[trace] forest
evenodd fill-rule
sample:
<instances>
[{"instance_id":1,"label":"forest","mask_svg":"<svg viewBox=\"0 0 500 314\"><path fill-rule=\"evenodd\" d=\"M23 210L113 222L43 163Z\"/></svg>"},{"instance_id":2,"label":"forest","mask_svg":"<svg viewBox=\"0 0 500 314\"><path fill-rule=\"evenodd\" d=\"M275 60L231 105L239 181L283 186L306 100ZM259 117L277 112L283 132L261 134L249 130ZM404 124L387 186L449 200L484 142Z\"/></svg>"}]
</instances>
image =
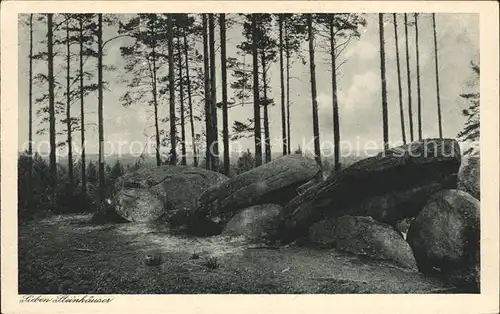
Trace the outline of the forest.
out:
<instances>
[{"instance_id":1,"label":"forest","mask_svg":"<svg viewBox=\"0 0 500 314\"><path fill-rule=\"evenodd\" d=\"M103 90L112 90L113 82L103 82L103 71L127 72L127 89L120 97L123 106L128 107L147 102L154 115L154 158L156 164L184 165L189 164L231 175L271 161L271 150L287 155L302 149L290 147L290 112L293 101L290 97L290 71L297 61L308 64L314 145L312 155L327 172L338 171L341 167L339 107L337 93L340 68L347 61L341 56L351 42L357 40L367 23L363 14L143 14L123 16L108 14L32 14L21 17L20 23L30 31L29 72L29 145L19 161L22 180L19 198L27 208L30 195L36 206L30 208L49 206L42 199L75 198L76 202L65 200L73 204L95 204L103 201L112 182L128 168L139 168L140 157L135 165L122 165L118 159L114 165L105 164L105 145L97 145L99 160L86 162L85 113L90 104L86 100L97 93L98 143L106 142L103 112ZM384 143L389 144L386 67L396 67L401 139L403 144L422 139L422 111L419 65L419 28L433 28L436 89L435 93L439 132L435 137L442 137L443 123L440 96L438 49L435 13L425 18L425 24L418 24L420 14L379 14L380 72L382 97L380 101L382 114L381 126ZM331 78L331 108L333 120L333 165L321 158L316 81L316 66L315 53L318 49L328 53ZM462 109L468 123L459 135L465 140L473 141L479 139L479 93L465 93L461 95L470 105ZM126 65L122 70L102 63L107 44L124 37L129 38L131 43L119 48ZM241 153L235 165L231 166L230 142L253 137L255 149ZM228 56L226 52L226 31L238 26L243 29L243 41L237 43L237 56ZM51 146L48 162L33 151L33 133L47 135ZM232 108L247 104L253 107L253 116L235 121L229 126L228 117ZM270 98L270 68L271 64L279 64L279 99ZM269 134L269 108L278 105L281 134ZM62 147L67 149L67 164L57 164L56 153ZM386 64L385 55L388 49L395 49L397 64ZM46 29L46 35L40 43L33 40L33 29ZM103 39L103 28L118 27L118 35ZM384 39L388 32L394 32L395 47L386 45ZM74 157L75 133L79 138L81 153ZM44 63L45 70L35 74L32 69L37 64ZM416 47L416 60L410 60L409 47ZM408 30L415 30L415 41L409 42ZM168 115L160 116L161 106L168 108ZM472 63L472 70L479 76L479 65ZM221 82L216 82L216 73L220 70ZM408 89L407 99L403 99L403 89ZM404 71L408 74L406 82L401 78ZM416 87L410 74L416 75ZM220 61L216 69L216 57ZM42 122L35 123L37 116ZM89 200L88 187L92 196Z\"/></svg>"},{"instance_id":2,"label":"forest","mask_svg":"<svg viewBox=\"0 0 500 314\"><path fill-rule=\"evenodd\" d=\"M470 58L467 29L457 31L456 43L449 45L450 24L438 23L445 16L432 13L272 13L233 14L219 13L59 14L20 14L19 27L29 40L18 44L28 48L28 54L19 53L19 64L24 66L27 106L18 119L27 122L27 142L21 141L18 163L19 271L20 292L137 293L374 293L479 292L479 133L480 126L479 63L472 58L449 69L455 55ZM363 76L349 73L364 58L377 69ZM141 137L137 117L145 124L141 140L120 142L128 136ZM116 154L115 144L125 145L125 155ZM352 139L364 138L364 151ZM132 154L132 144L141 144L138 154ZM333 276L318 280L316 271ZM361 105L356 103L362 97L370 98ZM397 268L386 268L386 261ZM59 251L54 259L52 249Z\"/></svg>"}]
</instances>

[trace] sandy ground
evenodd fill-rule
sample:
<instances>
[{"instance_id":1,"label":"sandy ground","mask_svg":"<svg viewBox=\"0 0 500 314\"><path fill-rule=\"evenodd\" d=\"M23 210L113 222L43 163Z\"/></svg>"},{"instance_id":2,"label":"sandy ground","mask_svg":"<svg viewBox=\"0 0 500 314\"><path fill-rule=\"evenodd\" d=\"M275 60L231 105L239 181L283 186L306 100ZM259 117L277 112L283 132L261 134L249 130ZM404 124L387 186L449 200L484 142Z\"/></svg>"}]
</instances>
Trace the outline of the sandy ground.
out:
<instances>
[{"instance_id":1,"label":"sandy ground","mask_svg":"<svg viewBox=\"0 0 500 314\"><path fill-rule=\"evenodd\" d=\"M426 277L419 273L402 269L389 264L331 250L295 246L267 248L253 247L242 239L217 237L199 238L172 235L167 229L145 224L112 224L97 226L88 224L91 215L63 215L24 223L19 226L19 293L158 293L162 294L177 293L400 293L441 293L458 292L437 279ZM155 254L162 257L162 264L155 266L146 266L145 259L146 254ZM219 267L212 269L205 264L209 257L215 258ZM200 256L196 259L192 259L193 253Z\"/></svg>"}]
</instances>

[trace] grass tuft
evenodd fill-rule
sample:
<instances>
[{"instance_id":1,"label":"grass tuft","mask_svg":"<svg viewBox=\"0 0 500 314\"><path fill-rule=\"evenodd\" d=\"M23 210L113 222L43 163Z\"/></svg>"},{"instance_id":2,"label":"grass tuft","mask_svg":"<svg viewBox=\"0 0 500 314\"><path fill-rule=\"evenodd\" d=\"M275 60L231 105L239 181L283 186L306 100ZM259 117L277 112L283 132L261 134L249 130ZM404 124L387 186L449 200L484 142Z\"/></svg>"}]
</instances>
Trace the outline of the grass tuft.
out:
<instances>
[{"instance_id":1,"label":"grass tuft","mask_svg":"<svg viewBox=\"0 0 500 314\"><path fill-rule=\"evenodd\" d=\"M221 265L217 257L215 256L211 256L206 259L203 265L207 267L209 269L216 269L220 268Z\"/></svg>"}]
</instances>

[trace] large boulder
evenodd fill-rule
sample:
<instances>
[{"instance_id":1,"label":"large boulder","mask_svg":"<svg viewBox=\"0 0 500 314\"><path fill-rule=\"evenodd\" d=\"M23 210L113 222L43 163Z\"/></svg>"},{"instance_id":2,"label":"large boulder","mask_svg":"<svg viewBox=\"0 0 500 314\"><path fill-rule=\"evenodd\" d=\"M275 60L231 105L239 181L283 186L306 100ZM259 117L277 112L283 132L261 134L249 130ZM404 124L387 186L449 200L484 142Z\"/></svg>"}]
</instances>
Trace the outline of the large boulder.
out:
<instances>
[{"instance_id":1,"label":"large boulder","mask_svg":"<svg viewBox=\"0 0 500 314\"><path fill-rule=\"evenodd\" d=\"M453 283L471 285L479 288L480 224L480 202L469 194L459 190L443 190L433 195L420 213L412 223L408 232L407 240L412 248L419 268L423 272L430 272L439 271Z\"/></svg>"},{"instance_id":2,"label":"large boulder","mask_svg":"<svg viewBox=\"0 0 500 314\"><path fill-rule=\"evenodd\" d=\"M122 217L131 222L148 222L156 220L165 213L166 208L166 204L162 198L162 195L146 188L123 188L125 189L116 190L112 201L115 211Z\"/></svg>"},{"instance_id":3,"label":"large boulder","mask_svg":"<svg viewBox=\"0 0 500 314\"><path fill-rule=\"evenodd\" d=\"M238 210L260 204L273 204L284 205L298 194L296 189L317 175L320 170L319 166L313 159L296 154L280 157L270 162L241 174L208 189L200 196L196 212L196 217L192 219L193 225L191 229L201 229L197 224L213 224L213 233L220 233L225 224L231 219Z\"/></svg>"},{"instance_id":4,"label":"large boulder","mask_svg":"<svg viewBox=\"0 0 500 314\"><path fill-rule=\"evenodd\" d=\"M458 189L462 190L470 194L479 200L480 200L480 160L479 153L475 155L467 155L462 158L462 162L458 174Z\"/></svg>"},{"instance_id":5,"label":"large boulder","mask_svg":"<svg viewBox=\"0 0 500 314\"><path fill-rule=\"evenodd\" d=\"M407 242L403 238L400 233L391 226L377 221L371 217L353 216L346 215L340 217L327 219L313 224L309 230L310 240L321 245L333 247L339 250L353 253L359 255L366 256L375 259L389 261L401 267L416 270L417 265L411 249Z\"/></svg>"},{"instance_id":6,"label":"large boulder","mask_svg":"<svg viewBox=\"0 0 500 314\"><path fill-rule=\"evenodd\" d=\"M275 239L278 234L282 219L282 206L274 204L263 204L261 205L257 205L241 210L227 223L222 232L223 235L234 236L243 236L251 240L270 240Z\"/></svg>"},{"instance_id":7,"label":"large boulder","mask_svg":"<svg viewBox=\"0 0 500 314\"><path fill-rule=\"evenodd\" d=\"M120 177L115 184L112 202L116 212L121 216L129 221L149 222L158 220L160 217L168 222L171 217L184 213L187 213L196 207L196 199L210 186L215 185L228 179L227 177L219 173L200 168L185 166L172 166L166 165L158 167L140 169L126 174Z\"/></svg>"},{"instance_id":8,"label":"large boulder","mask_svg":"<svg viewBox=\"0 0 500 314\"><path fill-rule=\"evenodd\" d=\"M326 218L344 215L371 216L380 221L394 225L397 221L409 217L416 216L430 195L440 189L456 187L456 176L461 161L459 143L452 139L427 139L387 150L375 156L367 158L353 164L334 176L314 186L309 188L285 205L285 228L287 237L294 237L303 233L315 222Z\"/></svg>"}]
</instances>

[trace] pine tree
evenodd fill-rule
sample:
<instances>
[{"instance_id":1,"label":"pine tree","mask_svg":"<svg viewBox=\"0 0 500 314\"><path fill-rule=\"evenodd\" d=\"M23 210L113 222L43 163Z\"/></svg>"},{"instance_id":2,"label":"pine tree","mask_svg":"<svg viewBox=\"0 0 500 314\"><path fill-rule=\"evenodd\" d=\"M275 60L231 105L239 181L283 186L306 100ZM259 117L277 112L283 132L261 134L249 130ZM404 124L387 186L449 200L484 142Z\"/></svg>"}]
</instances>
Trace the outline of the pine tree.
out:
<instances>
[{"instance_id":1,"label":"pine tree","mask_svg":"<svg viewBox=\"0 0 500 314\"><path fill-rule=\"evenodd\" d=\"M311 84L312 111L313 123L314 150L315 159L321 169L321 157L320 142L318 114L317 95L316 84L315 61L314 36L313 22L313 18L312 14L307 14L308 33L309 51L310 78Z\"/></svg>"},{"instance_id":2,"label":"pine tree","mask_svg":"<svg viewBox=\"0 0 500 314\"><path fill-rule=\"evenodd\" d=\"M184 89L184 82L182 58L182 48L181 39L182 33L180 29L182 26L182 22L180 19L180 15L176 15L177 33L176 35L177 39L177 50L179 81L178 79L179 85L180 121L181 123L181 165L187 165L186 154L186 135L185 128L186 124L185 122Z\"/></svg>"},{"instance_id":3,"label":"pine tree","mask_svg":"<svg viewBox=\"0 0 500 314\"><path fill-rule=\"evenodd\" d=\"M387 93L386 80L385 57L384 29L383 14L379 12L379 34L380 46L381 78L382 105L383 127L383 133L384 149L386 150L389 148L388 145L389 140L388 135L388 128L387 105Z\"/></svg>"},{"instance_id":4,"label":"pine tree","mask_svg":"<svg viewBox=\"0 0 500 314\"><path fill-rule=\"evenodd\" d=\"M279 41L280 69L280 81L281 103L281 109L282 131L282 141L283 155L286 155L288 153L287 134L286 119L285 94L284 69L284 48L283 29L284 25L283 24L283 14L278 14Z\"/></svg>"},{"instance_id":5,"label":"pine tree","mask_svg":"<svg viewBox=\"0 0 500 314\"><path fill-rule=\"evenodd\" d=\"M29 19L29 30L30 36L29 43L30 41L29 55L28 60L29 58L29 103L28 118L29 122L28 131L29 135L28 152L28 180L27 185L28 191L27 196L28 194L28 208L32 210L33 202L33 184L32 186L33 178L33 146L32 148L33 140L33 14L30 14Z\"/></svg>"},{"instance_id":6,"label":"pine tree","mask_svg":"<svg viewBox=\"0 0 500 314\"><path fill-rule=\"evenodd\" d=\"M406 137L404 117L404 113L402 95L401 73L400 66L399 52L398 35L397 21L397 17L396 13L393 13L394 32L395 36L395 48L396 56L397 70L398 88L398 92L400 111L401 128L402 136L403 143L406 144Z\"/></svg>"},{"instance_id":7,"label":"pine tree","mask_svg":"<svg viewBox=\"0 0 500 314\"><path fill-rule=\"evenodd\" d=\"M72 128L71 105L71 88L70 84L71 80L71 48L70 27L71 15L65 15L66 21L66 84L66 124L68 152L68 167L69 187L72 191L74 182L73 171L73 164L72 141Z\"/></svg>"},{"instance_id":8,"label":"pine tree","mask_svg":"<svg viewBox=\"0 0 500 314\"><path fill-rule=\"evenodd\" d=\"M79 26L79 81L80 113L81 139L81 179L82 193L85 200L87 196L87 184L86 161L86 153L85 148L86 144L85 139L85 123L84 100L84 66L83 62L84 50L84 31L83 33L84 25L84 15L79 14L78 18Z\"/></svg>"},{"instance_id":9,"label":"pine tree","mask_svg":"<svg viewBox=\"0 0 500 314\"><path fill-rule=\"evenodd\" d=\"M220 31L221 53L221 60L222 82L222 102L223 124L223 146L224 154L223 158L224 166L224 174L229 176L230 168L230 160L229 141L228 118L228 110L227 79L227 67L226 44L226 14L220 14Z\"/></svg>"},{"instance_id":10,"label":"pine tree","mask_svg":"<svg viewBox=\"0 0 500 314\"><path fill-rule=\"evenodd\" d=\"M256 167L262 165L262 152L261 141L260 108L259 81L258 60L258 49L257 18L257 14L251 14L251 29L252 41L251 45L252 49L253 75L253 82L254 116L254 126L255 148L255 163Z\"/></svg>"},{"instance_id":11,"label":"pine tree","mask_svg":"<svg viewBox=\"0 0 500 314\"><path fill-rule=\"evenodd\" d=\"M219 153L218 144L218 134L219 136L218 128L217 109L216 80L215 47L215 19L214 14L208 14L209 34L210 76L210 103L211 125L210 129L212 133L211 139L212 141L210 145L211 149L212 156L211 160L212 164L211 169L213 170L217 170L219 166L219 161L218 157Z\"/></svg>"},{"instance_id":12,"label":"pine tree","mask_svg":"<svg viewBox=\"0 0 500 314\"><path fill-rule=\"evenodd\" d=\"M408 109L409 119L410 135L410 139L413 143L414 140L413 121L412 105L411 84L411 75L410 66L409 49L408 22L407 13L404 14L405 36L406 58L407 76L408 98Z\"/></svg>"},{"instance_id":13,"label":"pine tree","mask_svg":"<svg viewBox=\"0 0 500 314\"><path fill-rule=\"evenodd\" d=\"M212 159L213 157L211 153L211 145L213 141L212 120L212 114L210 104L211 100L210 77L210 70L208 40L208 18L207 14L202 14L202 24L203 46L203 57L204 71L203 75L204 79L204 93L205 115L206 148L206 154L205 158L206 162L206 168L210 170L214 170L212 167L213 164Z\"/></svg>"},{"instance_id":14,"label":"pine tree","mask_svg":"<svg viewBox=\"0 0 500 314\"><path fill-rule=\"evenodd\" d=\"M328 50L330 54L331 69L332 97L333 137L334 135L334 167L335 171L340 171L341 167L340 160L340 138L339 107L337 93L337 89L338 73L341 67L346 61L338 62L337 61L353 39L360 38L359 28L366 25L366 20L360 14L348 13L336 13L334 14L317 14L315 18L319 35L328 39Z\"/></svg>"},{"instance_id":15,"label":"pine tree","mask_svg":"<svg viewBox=\"0 0 500 314\"><path fill-rule=\"evenodd\" d=\"M337 89L337 70L336 57L335 22L335 15L331 14L329 17L330 46L331 69L332 81L332 96L333 122L334 144L334 167L335 171L340 171L341 167L340 162L340 137L339 114L338 104Z\"/></svg>"},{"instance_id":16,"label":"pine tree","mask_svg":"<svg viewBox=\"0 0 500 314\"><path fill-rule=\"evenodd\" d=\"M433 28L434 50L435 63L436 81L436 91L437 105L438 117L439 137L441 138L443 137L442 126L442 118L441 107L440 96L439 75L438 54L437 42L436 29L436 22L435 13L432 13Z\"/></svg>"},{"instance_id":17,"label":"pine tree","mask_svg":"<svg viewBox=\"0 0 500 314\"><path fill-rule=\"evenodd\" d=\"M158 14L141 14L131 19L125 24L120 23L119 33L135 39L133 45L120 47L121 54L127 62L125 68L126 72L133 77L127 84L128 90L120 98L124 106L129 106L135 103L142 102L149 93L145 92L144 88L146 85L151 93L151 97L147 100L153 107L154 116L155 140L156 147L155 152L157 166L161 165L162 162L160 153L161 141L160 137L161 133L159 124L158 99L161 93L158 89L158 79L160 67L158 65L165 61L165 55L159 51L161 46L161 41L164 37L163 32L164 19Z\"/></svg>"},{"instance_id":18,"label":"pine tree","mask_svg":"<svg viewBox=\"0 0 500 314\"><path fill-rule=\"evenodd\" d=\"M54 61L53 46L53 14L48 13L47 16L47 25L48 29L47 34L47 48L48 80L49 96L48 94L49 102L49 130L50 152L49 160L50 174L51 200L52 205L55 206L56 202L57 167L56 162L56 129L55 110L54 87L54 74L53 65Z\"/></svg>"},{"instance_id":19,"label":"pine tree","mask_svg":"<svg viewBox=\"0 0 500 314\"><path fill-rule=\"evenodd\" d=\"M269 162L271 159L271 144L270 139L269 116L269 106L274 104L274 100L267 97L270 90L268 83L268 76L269 66L276 61L277 51L277 42L272 36L272 14L258 14L257 29L258 29L257 34L258 44L262 70L262 98L259 100L264 114L264 142L263 140L265 155L265 162Z\"/></svg>"},{"instance_id":20,"label":"pine tree","mask_svg":"<svg viewBox=\"0 0 500 314\"><path fill-rule=\"evenodd\" d=\"M459 132L458 136L461 140L471 142L478 142L480 139L480 93L476 84L479 82L480 74L480 66L472 62L471 61L471 66L475 77L472 86L475 90L468 92L460 94L460 97L470 105L461 112L467 119L463 130ZM471 153L474 148L472 146L470 149L464 152L465 155Z\"/></svg>"},{"instance_id":21,"label":"pine tree","mask_svg":"<svg viewBox=\"0 0 500 314\"><path fill-rule=\"evenodd\" d=\"M183 38L183 47L185 62L186 76L186 80L188 100L189 115L191 135L192 140L193 158L195 168L198 166L198 154L196 142L196 137L194 129L194 117L193 110L192 91L190 71L190 66L188 54L188 42L186 29L193 25L194 19L190 19L188 16L186 23L183 28L182 32Z\"/></svg>"},{"instance_id":22,"label":"pine tree","mask_svg":"<svg viewBox=\"0 0 500 314\"><path fill-rule=\"evenodd\" d=\"M416 58L417 80L417 92L418 110L417 114L418 118L418 139L422 141L422 125L421 104L421 99L420 78L420 68L419 55L419 51L418 20L418 14L414 13L415 26L416 38L415 36L416 43L415 41L416 51Z\"/></svg>"},{"instance_id":23,"label":"pine tree","mask_svg":"<svg viewBox=\"0 0 500 314\"><path fill-rule=\"evenodd\" d=\"M102 14L98 14L98 27L97 34L98 56L98 87L99 85L98 94L98 129L99 151L99 165L98 169L99 177L99 202L101 205L105 204L106 191L105 172L104 147L103 105L103 55L102 24ZM106 211L106 207L102 205L101 210Z\"/></svg>"},{"instance_id":24,"label":"pine tree","mask_svg":"<svg viewBox=\"0 0 500 314\"><path fill-rule=\"evenodd\" d=\"M287 140L287 146L288 154L291 154L291 119L290 110L292 103L290 96L290 79L291 81L290 71L293 64L292 57L296 56L305 66L306 62L302 52L302 44L307 38L307 23L302 14L287 14L289 13L283 15L284 23L284 33L285 43L284 48L285 52L286 92Z\"/></svg>"},{"instance_id":25,"label":"pine tree","mask_svg":"<svg viewBox=\"0 0 500 314\"><path fill-rule=\"evenodd\" d=\"M177 165L176 139L176 125L175 102L175 82L174 67L173 44L173 25L172 14L167 14L167 37L168 59L168 75L169 93L169 97L170 129L170 140L171 144L170 157L170 165Z\"/></svg>"}]
</instances>

